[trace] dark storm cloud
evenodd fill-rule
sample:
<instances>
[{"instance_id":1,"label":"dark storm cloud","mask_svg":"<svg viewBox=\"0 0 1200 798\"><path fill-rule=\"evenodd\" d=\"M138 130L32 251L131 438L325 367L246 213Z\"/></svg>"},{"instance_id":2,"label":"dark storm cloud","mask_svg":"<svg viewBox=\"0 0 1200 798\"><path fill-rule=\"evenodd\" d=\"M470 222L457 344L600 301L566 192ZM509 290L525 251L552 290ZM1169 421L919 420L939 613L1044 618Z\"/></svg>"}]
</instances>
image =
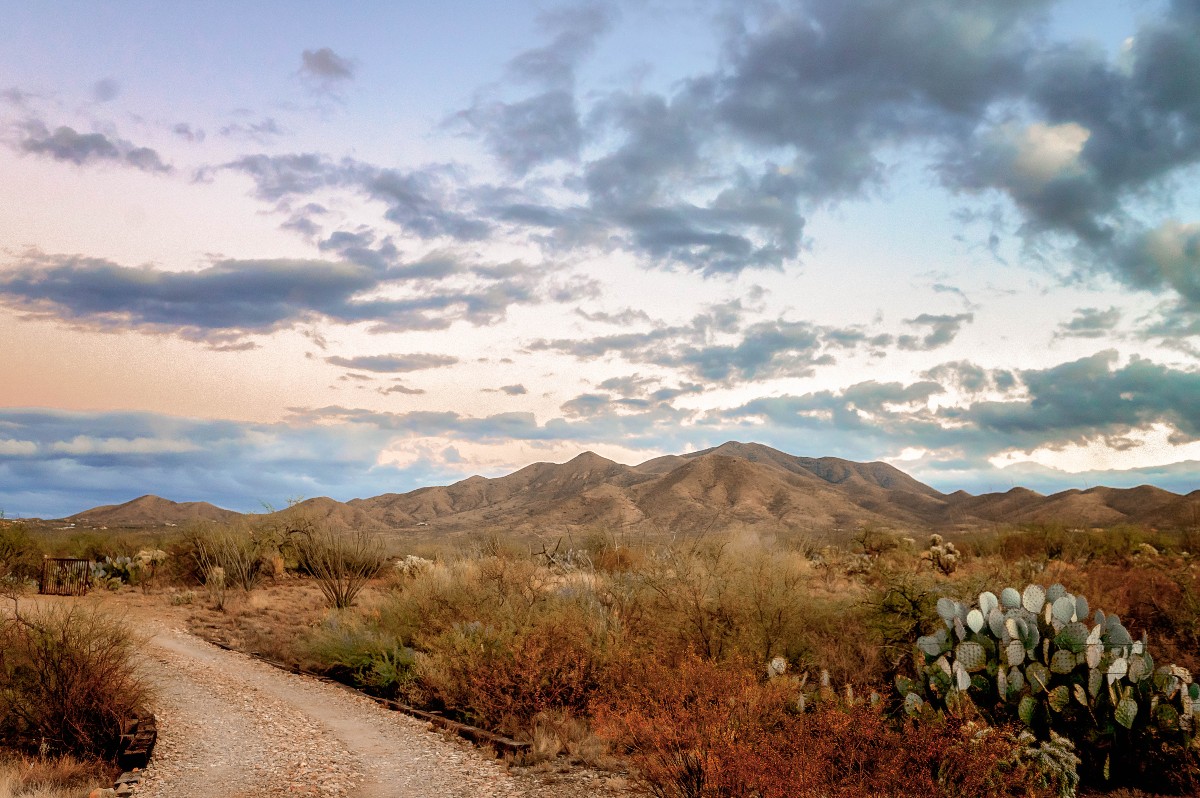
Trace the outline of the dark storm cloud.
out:
<instances>
[{"instance_id":1,"label":"dark storm cloud","mask_svg":"<svg viewBox=\"0 0 1200 798\"><path fill-rule=\"evenodd\" d=\"M540 303L553 288L542 283L538 270L509 268L487 278L488 267L471 267L467 282L457 286L437 285L403 298L364 298L364 294L391 283L389 274L354 263L313 260L223 260L196 271L172 272L126 267L101 259L33 254L0 271L0 303L37 315L52 316L87 327L114 330L130 327L226 344L230 338L285 329L318 319L347 324L367 321L376 330L442 329L459 320L478 325L500 322L511 305Z\"/></svg>"},{"instance_id":2,"label":"dark storm cloud","mask_svg":"<svg viewBox=\"0 0 1200 798\"><path fill-rule=\"evenodd\" d=\"M342 357L338 356L324 358L326 362L343 368L383 373L396 373L441 368L459 363L458 357L425 353L411 353L373 356Z\"/></svg>"},{"instance_id":3,"label":"dark storm cloud","mask_svg":"<svg viewBox=\"0 0 1200 798\"><path fill-rule=\"evenodd\" d=\"M920 336L902 335L897 338L897 344L900 349L914 351L929 351L952 343L964 324L972 322L974 318L972 312L954 315L942 315L922 314L913 319L905 320L907 325L928 328L928 332Z\"/></svg>"},{"instance_id":4,"label":"dark storm cloud","mask_svg":"<svg viewBox=\"0 0 1200 798\"><path fill-rule=\"evenodd\" d=\"M1075 311L1075 316L1070 320L1060 324L1054 337L1098 338L1103 337L1111 333L1120 322L1122 315L1121 311L1115 307L1111 307L1105 310L1094 308L1081 308Z\"/></svg>"},{"instance_id":5,"label":"dark storm cloud","mask_svg":"<svg viewBox=\"0 0 1200 798\"><path fill-rule=\"evenodd\" d=\"M20 151L78 165L98 163L112 163L131 167L148 172L171 172L171 167L164 163L156 151L146 147L139 147L125 140L110 137L100 133L81 133L68 126L60 126L52 132L41 122L33 121L24 126L23 137L18 144Z\"/></svg>"}]
</instances>

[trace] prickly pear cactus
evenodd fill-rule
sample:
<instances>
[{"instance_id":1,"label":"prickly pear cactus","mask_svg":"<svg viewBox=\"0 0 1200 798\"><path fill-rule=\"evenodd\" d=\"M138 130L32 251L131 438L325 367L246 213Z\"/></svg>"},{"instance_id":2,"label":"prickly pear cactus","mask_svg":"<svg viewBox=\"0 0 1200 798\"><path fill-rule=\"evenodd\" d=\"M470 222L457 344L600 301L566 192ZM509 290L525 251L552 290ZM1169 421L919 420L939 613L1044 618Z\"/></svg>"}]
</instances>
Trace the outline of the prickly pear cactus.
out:
<instances>
[{"instance_id":1,"label":"prickly pear cactus","mask_svg":"<svg viewBox=\"0 0 1200 798\"><path fill-rule=\"evenodd\" d=\"M976 606L949 598L939 600L937 610L944 627L915 641L915 678L897 678L904 709L911 714L952 709L968 701L993 722L1021 721L1042 741L1059 734L1073 742L1081 759L1085 781L1104 782L1109 775L1140 770L1147 747L1200 748L1200 687L1185 668L1154 665L1144 637L1136 642L1117 616L1096 610L1090 619L1088 602L1057 584L1047 588L1037 585L980 593Z\"/></svg>"}]
</instances>

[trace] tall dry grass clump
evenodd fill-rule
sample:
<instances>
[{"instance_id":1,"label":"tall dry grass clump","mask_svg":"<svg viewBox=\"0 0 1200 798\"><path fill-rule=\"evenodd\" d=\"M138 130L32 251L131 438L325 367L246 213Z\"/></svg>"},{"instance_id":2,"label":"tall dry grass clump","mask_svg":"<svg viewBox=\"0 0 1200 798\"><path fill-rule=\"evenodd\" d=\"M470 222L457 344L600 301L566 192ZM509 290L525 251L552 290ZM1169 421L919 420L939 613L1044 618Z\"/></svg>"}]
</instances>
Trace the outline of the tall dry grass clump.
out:
<instances>
[{"instance_id":1,"label":"tall dry grass clump","mask_svg":"<svg viewBox=\"0 0 1200 798\"><path fill-rule=\"evenodd\" d=\"M71 756L45 758L14 755L9 757L0 756L0 798L80 798L99 786L108 786L112 784L116 769L112 766L96 760L83 761Z\"/></svg>"},{"instance_id":2,"label":"tall dry grass clump","mask_svg":"<svg viewBox=\"0 0 1200 798\"><path fill-rule=\"evenodd\" d=\"M33 754L71 755L112 759L118 752L121 721L149 702L149 691L133 663L135 640L126 625L95 608L76 605L52 605L29 611L18 608L0 622L0 737L9 748Z\"/></svg>"}]
</instances>

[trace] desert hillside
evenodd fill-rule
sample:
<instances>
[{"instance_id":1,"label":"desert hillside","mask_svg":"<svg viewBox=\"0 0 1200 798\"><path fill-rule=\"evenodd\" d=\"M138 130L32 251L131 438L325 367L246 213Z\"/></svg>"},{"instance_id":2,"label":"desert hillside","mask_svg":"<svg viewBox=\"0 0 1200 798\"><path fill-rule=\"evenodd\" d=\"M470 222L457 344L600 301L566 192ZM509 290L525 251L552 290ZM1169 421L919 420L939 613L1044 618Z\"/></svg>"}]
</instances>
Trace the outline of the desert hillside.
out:
<instances>
[{"instance_id":1,"label":"desert hillside","mask_svg":"<svg viewBox=\"0 0 1200 798\"><path fill-rule=\"evenodd\" d=\"M1126 489L1098 487L1084 491L1070 490L1047 496L1022 488L994 494L942 493L884 462L860 463L836 458L795 456L761 444L731 441L708 450L660 457L629 467L587 451L565 463L535 463L498 479L474 476L452 484L341 502L322 496L296 505L312 519L382 531L458 534L486 530L523 535L577 533L592 530L679 534L748 529L761 533L796 533L845 536L864 524L909 531L990 527L1000 524L1053 523L1091 527L1128 523L1166 527L1193 524L1200 515L1200 490L1184 496L1149 486ZM202 520L227 521L240 515L202 502L177 503L154 496L144 496L124 504L98 507L67 519L93 526L157 526Z\"/></svg>"}]
</instances>

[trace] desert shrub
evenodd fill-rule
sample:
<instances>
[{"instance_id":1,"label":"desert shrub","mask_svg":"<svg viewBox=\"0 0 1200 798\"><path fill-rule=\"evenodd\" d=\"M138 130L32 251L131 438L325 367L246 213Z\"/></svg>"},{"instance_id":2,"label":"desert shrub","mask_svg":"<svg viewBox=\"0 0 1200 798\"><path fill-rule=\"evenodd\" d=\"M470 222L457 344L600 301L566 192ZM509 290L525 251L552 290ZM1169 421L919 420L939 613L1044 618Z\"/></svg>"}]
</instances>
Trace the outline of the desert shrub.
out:
<instances>
[{"instance_id":1,"label":"desert shrub","mask_svg":"<svg viewBox=\"0 0 1200 798\"><path fill-rule=\"evenodd\" d=\"M938 770L938 783L947 798L1011 797L1016 798L1074 798L1079 780L1075 769L1078 763L1069 740L1056 736L1048 741L1039 741L1029 732L1012 726L990 727L968 723L962 728L958 741L950 740Z\"/></svg>"},{"instance_id":2,"label":"desert shrub","mask_svg":"<svg viewBox=\"0 0 1200 798\"><path fill-rule=\"evenodd\" d=\"M935 796L940 792L935 778L946 743L946 732L938 727L896 727L876 708L863 704L844 706L835 701L822 702L815 711L799 713L788 681L761 682L747 662L714 662L692 653L668 663L646 662L633 664L626 688L594 707L594 727L634 763L638 777L654 795L666 798L825 796Z\"/></svg>"},{"instance_id":3,"label":"desert shrub","mask_svg":"<svg viewBox=\"0 0 1200 798\"><path fill-rule=\"evenodd\" d=\"M428 699L477 724L516 735L527 735L537 715L558 710L581 716L601 689L617 689L609 666L615 656L613 641L605 637L581 610L567 606L561 606L543 614L524 627L495 627L478 622L459 623L428 643L417 663L417 672Z\"/></svg>"},{"instance_id":4,"label":"desert shrub","mask_svg":"<svg viewBox=\"0 0 1200 798\"><path fill-rule=\"evenodd\" d=\"M390 698L408 698L408 689L414 678L415 652L404 645L401 639L346 613L332 614L319 626L306 635L298 650L302 664L377 695Z\"/></svg>"},{"instance_id":5,"label":"desert shrub","mask_svg":"<svg viewBox=\"0 0 1200 798\"><path fill-rule=\"evenodd\" d=\"M295 533L292 543L297 553L300 569L315 579L329 606L336 609L351 607L366 584L381 571L386 560L381 543L363 529L341 530L325 525L314 525Z\"/></svg>"},{"instance_id":6,"label":"desert shrub","mask_svg":"<svg viewBox=\"0 0 1200 798\"><path fill-rule=\"evenodd\" d=\"M240 589L245 592L253 590L262 580L268 571L269 559L277 550L277 544L269 533L242 524L199 527L190 532L186 548L189 556L194 560L200 580L204 584L210 584L214 569L222 569L222 586Z\"/></svg>"},{"instance_id":7,"label":"desert shrub","mask_svg":"<svg viewBox=\"0 0 1200 798\"><path fill-rule=\"evenodd\" d=\"M36 541L21 524L0 521L0 579L11 579L18 582L39 577L43 551Z\"/></svg>"},{"instance_id":8,"label":"desert shrub","mask_svg":"<svg viewBox=\"0 0 1200 798\"><path fill-rule=\"evenodd\" d=\"M865 608L864 619L866 629L871 631L878 642L883 675L889 683L899 671L906 667L912 651L912 641L926 631L931 631L939 620L935 609L940 589L932 576L925 573L890 573L883 576L864 603Z\"/></svg>"},{"instance_id":9,"label":"desert shrub","mask_svg":"<svg viewBox=\"0 0 1200 798\"><path fill-rule=\"evenodd\" d=\"M0 735L11 746L26 751L112 758L117 752L121 720L148 702L149 694L133 663L134 640L125 625L95 609L77 606L51 606L32 613L18 612L4 620L0 630Z\"/></svg>"}]
</instances>

